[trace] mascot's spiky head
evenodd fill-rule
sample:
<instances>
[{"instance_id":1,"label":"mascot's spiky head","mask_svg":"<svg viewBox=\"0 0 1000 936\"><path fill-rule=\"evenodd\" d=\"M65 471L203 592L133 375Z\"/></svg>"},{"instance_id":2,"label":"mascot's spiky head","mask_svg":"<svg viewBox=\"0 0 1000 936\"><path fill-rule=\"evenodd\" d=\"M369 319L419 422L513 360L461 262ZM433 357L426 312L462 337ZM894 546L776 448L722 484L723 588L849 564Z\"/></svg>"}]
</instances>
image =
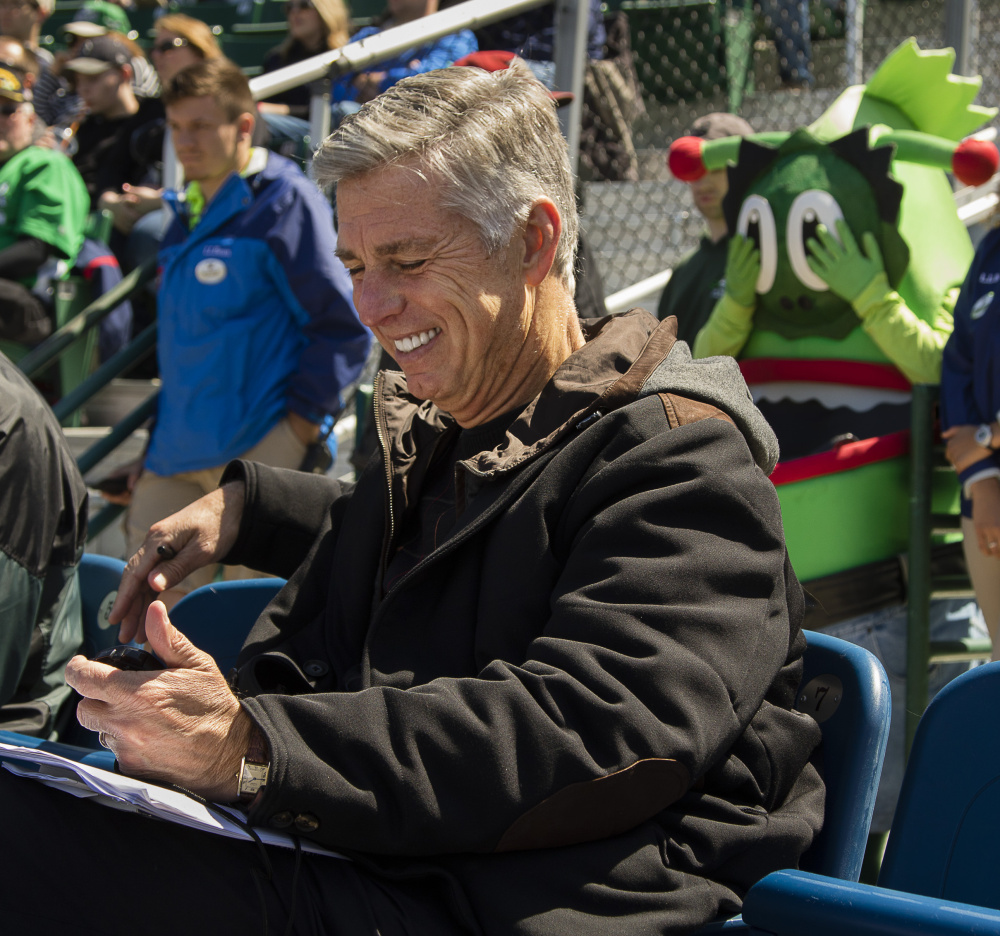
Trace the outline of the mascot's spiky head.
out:
<instances>
[{"instance_id":1,"label":"mascot's spiky head","mask_svg":"<svg viewBox=\"0 0 1000 936\"><path fill-rule=\"evenodd\" d=\"M893 146L869 147L867 130L856 131L826 144L804 129L793 134L777 148L761 145L749 139L741 143L737 163L729 168L729 190L723 204L728 229L755 240L761 253L761 273L757 285L756 324L790 338L816 334L839 340L857 326L857 319L849 305L835 295L807 265L808 245L820 223L834 233L836 221L843 218L860 244L864 232L874 232L882 252L890 285L897 286L909 262L909 249L897 230L903 189L888 172L893 156Z\"/></svg>"}]
</instances>

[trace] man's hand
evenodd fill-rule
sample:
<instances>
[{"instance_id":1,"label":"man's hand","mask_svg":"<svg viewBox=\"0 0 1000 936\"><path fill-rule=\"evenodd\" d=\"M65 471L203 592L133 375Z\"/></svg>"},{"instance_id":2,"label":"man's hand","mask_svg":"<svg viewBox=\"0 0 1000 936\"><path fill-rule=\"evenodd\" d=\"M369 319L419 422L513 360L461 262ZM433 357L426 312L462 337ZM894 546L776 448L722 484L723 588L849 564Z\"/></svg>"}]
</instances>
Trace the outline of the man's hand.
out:
<instances>
[{"instance_id":1,"label":"man's hand","mask_svg":"<svg viewBox=\"0 0 1000 936\"><path fill-rule=\"evenodd\" d=\"M849 303L853 303L879 275L885 276L884 262L875 236L867 231L863 233L864 253L859 247L848 225L842 220L837 220L836 226L840 241L823 225L817 226L817 239L810 239L807 246L810 254L806 259L810 269L826 283L834 293ZM888 280L884 291L889 292Z\"/></svg>"},{"instance_id":2,"label":"man's hand","mask_svg":"<svg viewBox=\"0 0 1000 936\"><path fill-rule=\"evenodd\" d=\"M254 729L253 722L241 706L210 656L193 645L170 622L164 604L154 601L146 615L145 632L151 647L168 668L158 672L126 672L76 655L66 666L66 681L84 697L76 710L82 726L103 733L124 774L178 785L212 800L226 802L235 800L238 787L236 775Z\"/></svg>"},{"instance_id":3,"label":"man's hand","mask_svg":"<svg viewBox=\"0 0 1000 936\"><path fill-rule=\"evenodd\" d=\"M218 561L230 551L235 543L242 517L245 487L241 480L227 484L151 527L143 543L128 562L114 603L109 614L110 624L120 623L119 641L126 642L135 639L141 642L147 639L143 626L150 604L158 594L176 585L193 571Z\"/></svg>"},{"instance_id":4,"label":"man's hand","mask_svg":"<svg viewBox=\"0 0 1000 936\"><path fill-rule=\"evenodd\" d=\"M960 473L973 464L986 458L991 454L991 450L980 446L975 440L975 434L977 427L973 425L959 425L950 428L941 433L942 439L946 441L946 458L953 466L956 472Z\"/></svg>"},{"instance_id":5,"label":"man's hand","mask_svg":"<svg viewBox=\"0 0 1000 936\"><path fill-rule=\"evenodd\" d=\"M972 515L979 550L986 556L1000 556L1000 479L993 477L987 477L971 485Z\"/></svg>"},{"instance_id":6,"label":"man's hand","mask_svg":"<svg viewBox=\"0 0 1000 936\"><path fill-rule=\"evenodd\" d=\"M733 300L742 306L751 306L755 305L756 285L760 272L760 253L753 241L738 234L733 234L728 245L725 273L725 290Z\"/></svg>"}]
</instances>

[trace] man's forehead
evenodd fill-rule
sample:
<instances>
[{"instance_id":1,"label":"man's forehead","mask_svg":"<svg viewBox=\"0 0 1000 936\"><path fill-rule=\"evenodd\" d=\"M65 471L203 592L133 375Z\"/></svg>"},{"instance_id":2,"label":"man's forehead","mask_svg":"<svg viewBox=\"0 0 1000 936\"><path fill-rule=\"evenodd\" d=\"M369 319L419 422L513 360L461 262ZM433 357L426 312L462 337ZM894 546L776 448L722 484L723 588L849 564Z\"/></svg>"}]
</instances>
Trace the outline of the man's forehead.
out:
<instances>
[{"instance_id":1,"label":"man's forehead","mask_svg":"<svg viewBox=\"0 0 1000 936\"><path fill-rule=\"evenodd\" d=\"M204 120L221 125L236 122L229 120L222 106L211 95L198 97L185 97L164 106L168 119L176 120L181 119L191 120L196 119Z\"/></svg>"}]
</instances>

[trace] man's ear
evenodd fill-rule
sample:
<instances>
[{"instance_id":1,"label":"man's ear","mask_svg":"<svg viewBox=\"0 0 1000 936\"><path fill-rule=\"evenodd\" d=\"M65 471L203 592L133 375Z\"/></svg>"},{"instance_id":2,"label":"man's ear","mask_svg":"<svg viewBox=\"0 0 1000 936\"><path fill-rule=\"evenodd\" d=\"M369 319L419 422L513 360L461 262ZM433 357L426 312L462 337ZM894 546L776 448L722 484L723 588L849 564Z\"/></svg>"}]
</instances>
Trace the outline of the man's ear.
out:
<instances>
[{"instance_id":1,"label":"man's ear","mask_svg":"<svg viewBox=\"0 0 1000 936\"><path fill-rule=\"evenodd\" d=\"M549 274L553 265L562 229L561 217L555 204L547 198L538 198L531 207L524 231L524 252L522 267L527 285L539 286Z\"/></svg>"},{"instance_id":2,"label":"man's ear","mask_svg":"<svg viewBox=\"0 0 1000 936\"><path fill-rule=\"evenodd\" d=\"M237 124L238 134L240 138L245 137L252 140L253 133L256 121L255 116L249 112L245 112L238 117Z\"/></svg>"}]
</instances>

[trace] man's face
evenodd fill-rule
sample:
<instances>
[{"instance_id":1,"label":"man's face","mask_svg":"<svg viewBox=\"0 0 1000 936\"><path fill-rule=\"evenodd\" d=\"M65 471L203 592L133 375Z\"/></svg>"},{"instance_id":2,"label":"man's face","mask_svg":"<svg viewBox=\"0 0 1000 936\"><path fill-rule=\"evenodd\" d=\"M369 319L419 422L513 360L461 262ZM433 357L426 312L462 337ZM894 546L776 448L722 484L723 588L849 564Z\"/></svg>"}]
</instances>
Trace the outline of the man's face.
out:
<instances>
[{"instance_id":1,"label":"man's face","mask_svg":"<svg viewBox=\"0 0 1000 936\"><path fill-rule=\"evenodd\" d=\"M493 400L508 396L519 356L523 355L530 322L525 312L525 282L520 270L525 246L516 232L509 246L488 257L477 228L470 221L440 206L439 188L403 165L344 180L338 186L338 252L352 276L355 305L361 318L405 372L410 392L422 399L430 399L464 425L474 425Z\"/></svg>"},{"instance_id":2,"label":"man's face","mask_svg":"<svg viewBox=\"0 0 1000 936\"><path fill-rule=\"evenodd\" d=\"M0 33L20 41L25 41L31 38L33 27L40 18L38 5L31 0L0 0Z\"/></svg>"},{"instance_id":3,"label":"man's face","mask_svg":"<svg viewBox=\"0 0 1000 936\"><path fill-rule=\"evenodd\" d=\"M173 144L179 161L184 168L186 181L201 181L222 178L239 168L237 148L240 134L238 122L229 121L223 109L210 97L183 98L166 108L167 121L172 133Z\"/></svg>"},{"instance_id":4,"label":"man's face","mask_svg":"<svg viewBox=\"0 0 1000 936\"><path fill-rule=\"evenodd\" d=\"M720 220L723 216L722 202L728 190L728 179L726 169L707 171L700 179L690 183L691 193L695 206L704 217L709 220Z\"/></svg>"},{"instance_id":5,"label":"man's face","mask_svg":"<svg viewBox=\"0 0 1000 936\"><path fill-rule=\"evenodd\" d=\"M16 103L0 98L0 163L5 162L32 143L34 120L34 114L25 105Z\"/></svg>"},{"instance_id":6,"label":"man's face","mask_svg":"<svg viewBox=\"0 0 1000 936\"><path fill-rule=\"evenodd\" d=\"M106 114L117 108L119 89L125 79L122 70L115 68L109 68L98 75L76 74L75 79L75 85L77 92L86 105L89 113L97 115Z\"/></svg>"}]
</instances>

